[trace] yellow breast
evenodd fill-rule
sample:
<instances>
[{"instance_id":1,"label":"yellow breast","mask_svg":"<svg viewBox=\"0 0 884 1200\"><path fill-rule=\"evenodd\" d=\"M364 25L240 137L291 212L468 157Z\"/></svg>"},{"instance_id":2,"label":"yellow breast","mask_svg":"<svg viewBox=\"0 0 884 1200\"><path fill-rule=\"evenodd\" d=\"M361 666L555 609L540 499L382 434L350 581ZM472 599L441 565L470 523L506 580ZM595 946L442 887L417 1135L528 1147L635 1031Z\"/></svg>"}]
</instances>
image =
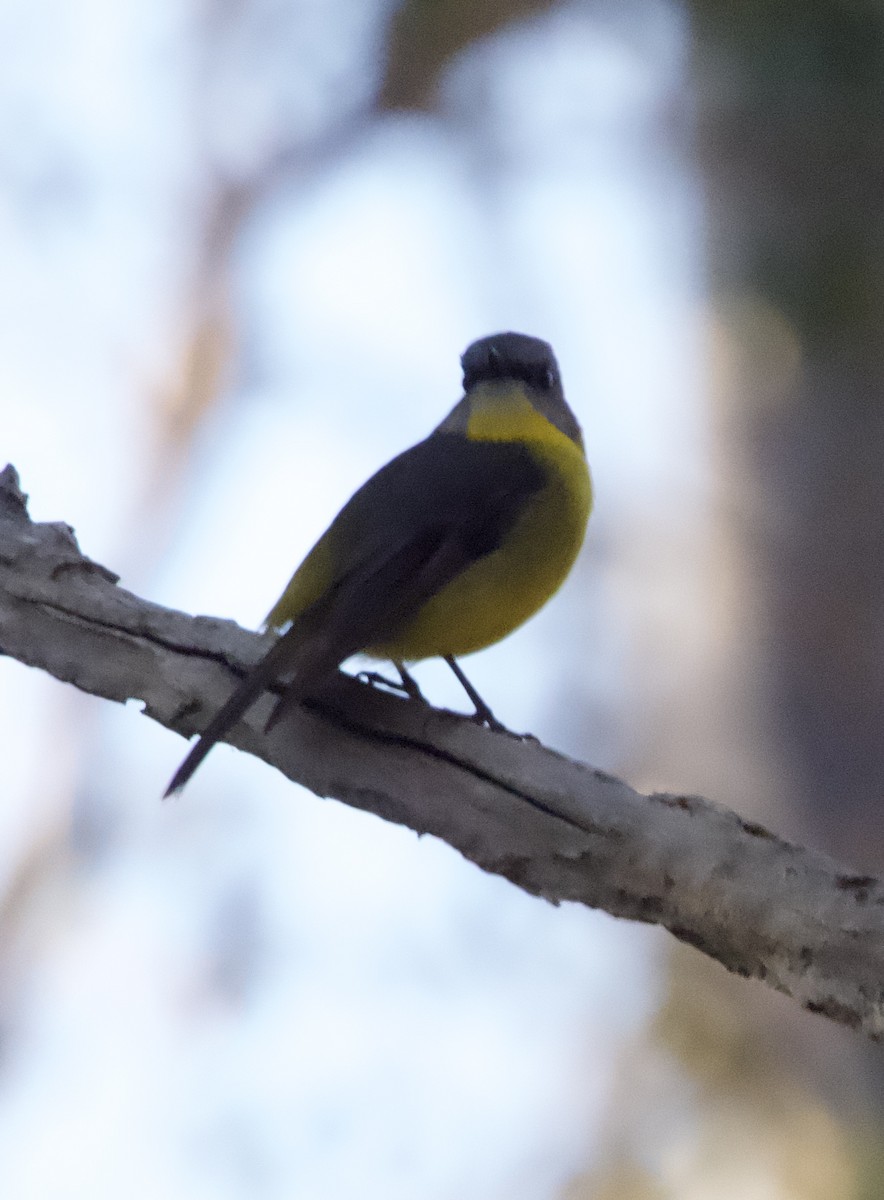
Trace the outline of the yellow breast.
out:
<instances>
[{"instance_id":1,"label":"yellow breast","mask_svg":"<svg viewBox=\"0 0 884 1200\"><path fill-rule=\"evenodd\" d=\"M475 405L466 429L470 439L519 442L527 445L545 470L546 484L533 495L500 547L467 569L423 606L414 619L392 642L371 648L373 655L410 662L439 655L463 656L499 641L528 619L556 592L571 568L581 546L592 505L592 484L583 449L538 412L524 395L513 397L512 392L504 405L498 402Z\"/></svg>"}]
</instances>

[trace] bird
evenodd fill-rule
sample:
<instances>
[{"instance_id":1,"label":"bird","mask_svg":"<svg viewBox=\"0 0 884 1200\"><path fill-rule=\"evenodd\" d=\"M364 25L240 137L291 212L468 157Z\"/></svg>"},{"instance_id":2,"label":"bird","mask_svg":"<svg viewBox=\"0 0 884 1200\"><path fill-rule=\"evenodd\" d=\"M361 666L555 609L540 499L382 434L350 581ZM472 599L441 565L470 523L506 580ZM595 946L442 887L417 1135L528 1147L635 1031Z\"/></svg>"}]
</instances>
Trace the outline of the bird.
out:
<instances>
[{"instance_id":1,"label":"bird","mask_svg":"<svg viewBox=\"0 0 884 1200\"><path fill-rule=\"evenodd\" d=\"M197 738L167 787L166 797L183 788L215 743L223 738L269 686L283 689L264 728L268 731L356 652L395 664L403 692L422 699L407 664L438 656L450 665L475 706L475 720L502 729L456 660L499 641L525 622L559 589L580 551L593 502L593 488L580 425L565 399L557 361L550 345L537 337L506 331L472 342L462 356L463 396L428 437L388 461L353 494L295 571L264 625L279 636L265 656L246 674Z\"/></svg>"}]
</instances>

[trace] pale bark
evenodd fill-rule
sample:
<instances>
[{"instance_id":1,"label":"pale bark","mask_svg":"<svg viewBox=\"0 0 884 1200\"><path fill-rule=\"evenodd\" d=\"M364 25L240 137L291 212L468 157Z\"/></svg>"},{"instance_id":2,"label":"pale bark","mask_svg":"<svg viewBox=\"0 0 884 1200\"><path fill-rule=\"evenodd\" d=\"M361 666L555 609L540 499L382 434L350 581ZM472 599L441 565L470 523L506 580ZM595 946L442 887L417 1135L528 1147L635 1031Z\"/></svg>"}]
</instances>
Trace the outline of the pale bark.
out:
<instances>
[{"instance_id":1,"label":"pale bark","mask_svg":"<svg viewBox=\"0 0 884 1200\"><path fill-rule=\"evenodd\" d=\"M884 1038L884 886L872 877L851 874L820 854L791 844L713 802L695 796L639 794L618 779L557 754L532 739L482 730L469 720L388 694L344 675L337 675L318 696L265 738L261 730L273 699L264 697L227 739L315 792L445 840L474 863L553 903L572 900L624 917L663 926L737 974L762 979L802 1005L879 1039ZM193 733L226 697L236 677L267 648L267 639L219 618L193 617L147 602L117 586L116 576L83 556L68 525L31 523L13 468L0 473L0 651L91 693L122 702L137 697L154 720L187 736ZM162 792L169 763L157 768L156 793Z\"/></svg>"}]
</instances>

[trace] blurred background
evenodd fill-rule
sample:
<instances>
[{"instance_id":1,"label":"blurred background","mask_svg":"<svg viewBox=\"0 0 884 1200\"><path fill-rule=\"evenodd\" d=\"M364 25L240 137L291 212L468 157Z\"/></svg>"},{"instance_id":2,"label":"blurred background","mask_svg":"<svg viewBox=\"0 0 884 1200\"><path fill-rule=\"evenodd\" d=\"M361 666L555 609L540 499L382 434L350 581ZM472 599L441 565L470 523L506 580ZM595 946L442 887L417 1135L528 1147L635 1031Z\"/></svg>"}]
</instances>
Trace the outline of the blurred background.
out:
<instances>
[{"instance_id":1,"label":"blurred background","mask_svg":"<svg viewBox=\"0 0 884 1200\"><path fill-rule=\"evenodd\" d=\"M193 0L0 0L0 457L17 465L35 519L71 522L84 552L121 573L123 585L161 603L258 625L299 559L353 489L385 459L427 433L459 396L459 355L472 338L510 327L551 340L585 434L598 497L583 557L560 595L525 630L468 662L472 679L504 722L644 788L697 790L866 871L884 871L884 9L870 0L728 4L708 0ZM302 792L259 762L220 746L179 801L158 802L185 743L139 716L0 659L0 1195L11 1200L282 1200L738 1200L877 1200L884 1192L884 1055L880 1049L719 968L664 934L573 907L555 909L476 869L446 846ZM446 672L429 663L416 673L436 703L463 706Z\"/></svg>"}]
</instances>

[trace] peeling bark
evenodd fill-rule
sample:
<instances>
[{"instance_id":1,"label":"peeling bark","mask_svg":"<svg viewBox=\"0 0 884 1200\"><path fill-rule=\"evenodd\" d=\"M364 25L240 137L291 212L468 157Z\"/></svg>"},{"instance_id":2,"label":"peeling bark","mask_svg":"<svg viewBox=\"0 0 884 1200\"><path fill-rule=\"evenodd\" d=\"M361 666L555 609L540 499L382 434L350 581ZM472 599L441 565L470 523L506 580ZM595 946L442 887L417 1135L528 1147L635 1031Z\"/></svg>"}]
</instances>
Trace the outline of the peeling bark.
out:
<instances>
[{"instance_id":1,"label":"peeling bark","mask_svg":"<svg viewBox=\"0 0 884 1200\"><path fill-rule=\"evenodd\" d=\"M400 698L340 673L268 737L261 732L274 698L267 694L229 734L230 743L260 757L312 791L444 840L476 864L551 902L574 901L623 917L662 926L736 974L763 980L809 1010L884 1040L884 884L871 876L852 874L821 855L788 842L703 797L637 793L621 780L557 754L533 739L483 730L466 718ZM119 701L140 699L148 716L187 737L201 728L243 672L268 648L268 637L248 632L230 621L185 615L141 599L119 587L115 575L82 555L68 525L31 523L15 471L9 466L0 475L0 652L96 695ZM165 782L158 768L157 795Z\"/></svg>"}]
</instances>

